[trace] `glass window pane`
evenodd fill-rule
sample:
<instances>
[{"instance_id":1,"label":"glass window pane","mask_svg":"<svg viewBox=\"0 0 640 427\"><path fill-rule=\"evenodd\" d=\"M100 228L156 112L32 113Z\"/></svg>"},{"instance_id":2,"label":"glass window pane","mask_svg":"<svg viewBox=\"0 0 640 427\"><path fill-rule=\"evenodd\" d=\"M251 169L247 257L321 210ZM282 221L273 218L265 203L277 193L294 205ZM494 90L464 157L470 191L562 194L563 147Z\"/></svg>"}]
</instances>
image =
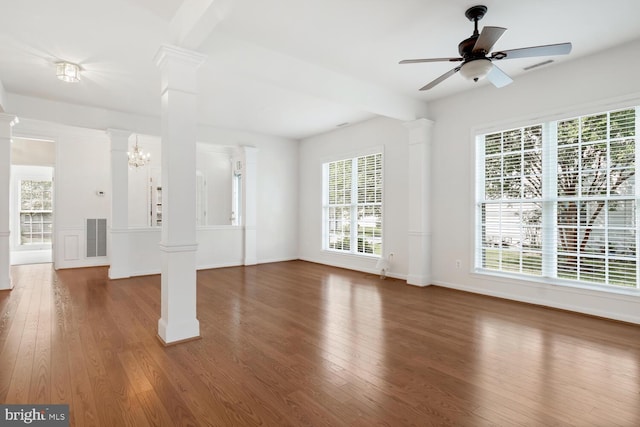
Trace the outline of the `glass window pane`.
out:
<instances>
[{"instance_id":1,"label":"glass window pane","mask_svg":"<svg viewBox=\"0 0 640 427\"><path fill-rule=\"evenodd\" d=\"M581 138L583 142L587 142L603 140L607 138L608 115L606 114L607 113L584 117L581 124Z\"/></svg>"},{"instance_id":2,"label":"glass window pane","mask_svg":"<svg viewBox=\"0 0 640 427\"><path fill-rule=\"evenodd\" d=\"M567 120L558 122L558 146L568 145L577 143L578 141L580 131L579 128L579 119L575 119Z\"/></svg>"},{"instance_id":3,"label":"glass window pane","mask_svg":"<svg viewBox=\"0 0 640 427\"><path fill-rule=\"evenodd\" d=\"M325 184L328 195L328 206L326 206L326 223L327 237L326 248L355 253L378 255L382 253L382 179L382 153L370 155L328 163L328 180Z\"/></svg>"},{"instance_id":4,"label":"glass window pane","mask_svg":"<svg viewBox=\"0 0 640 427\"><path fill-rule=\"evenodd\" d=\"M484 170L478 172L484 183L484 199L492 204L478 204L481 214L481 261L484 268L530 274L542 274L542 263L554 263L544 271L556 273L558 278L607 285L638 287L636 270L638 261L636 212L636 108L622 110L551 122L544 133L542 124L485 135L485 151L479 150L480 155L484 155ZM558 160L543 171L542 153L549 153ZM543 242L543 238L554 238L553 250ZM543 215L543 206L552 211ZM544 224L542 220L551 220L552 224ZM544 204L530 201L545 200ZM547 189L553 194L544 194Z\"/></svg>"},{"instance_id":5,"label":"glass window pane","mask_svg":"<svg viewBox=\"0 0 640 427\"><path fill-rule=\"evenodd\" d=\"M525 150L537 148L541 148L542 142L542 125L537 125L532 127L526 128L524 130L524 136L523 141L524 145L523 147Z\"/></svg>"},{"instance_id":6,"label":"glass window pane","mask_svg":"<svg viewBox=\"0 0 640 427\"><path fill-rule=\"evenodd\" d=\"M514 130L504 132L503 139L503 152L506 153L522 150L522 129L516 129Z\"/></svg>"}]
</instances>

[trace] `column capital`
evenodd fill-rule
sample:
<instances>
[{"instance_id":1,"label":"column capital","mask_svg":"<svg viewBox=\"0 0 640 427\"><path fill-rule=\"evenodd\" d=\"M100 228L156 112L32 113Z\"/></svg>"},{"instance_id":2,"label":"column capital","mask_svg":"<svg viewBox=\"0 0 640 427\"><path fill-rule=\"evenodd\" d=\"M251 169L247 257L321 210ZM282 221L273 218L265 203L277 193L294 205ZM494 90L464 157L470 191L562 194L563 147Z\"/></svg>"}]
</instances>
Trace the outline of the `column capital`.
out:
<instances>
[{"instance_id":1,"label":"column capital","mask_svg":"<svg viewBox=\"0 0 640 427\"><path fill-rule=\"evenodd\" d=\"M118 129L112 128L108 128L106 131L107 135L111 138L129 138L133 133L132 131L128 130Z\"/></svg>"},{"instance_id":2,"label":"column capital","mask_svg":"<svg viewBox=\"0 0 640 427\"><path fill-rule=\"evenodd\" d=\"M433 126L435 123L434 121L426 118L419 118L417 119L403 122L403 124L407 129L422 128L427 129Z\"/></svg>"},{"instance_id":3,"label":"column capital","mask_svg":"<svg viewBox=\"0 0 640 427\"><path fill-rule=\"evenodd\" d=\"M106 129L106 133L110 140L111 151L128 151L128 142L129 138L132 134L132 132L127 130L115 129Z\"/></svg>"},{"instance_id":4,"label":"column capital","mask_svg":"<svg viewBox=\"0 0 640 427\"><path fill-rule=\"evenodd\" d=\"M154 57L154 61L161 71L161 93L165 93L169 89L177 90L183 92L197 94L197 70L205 61L207 57L201 53L170 45L162 45Z\"/></svg>"},{"instance_id":5,"label":"column capital","mask_svg":"<svg viewBox=\"0 0 640 427\"><path fill-rule=\"evenodd\" d=\"M242 146L242 150L245 158L245 163L256 163L257 161L257 156L259 149L255 147L251 146Z\"/></svg>"},{"instance_id":6,"label":"column capital","mask_svg":"<svg viewBox=\"0 0 640 427\"><path fill-rule=\"evenodd\" d=\"M195 68L197 68L205 62L207 58L207 55L191 50L171 45L165 44L160 46L160 47L154 58L154 61L157 66L162 68L169 59L176 60L185 64L188 64Z\"/></svg>"},{"instance_id":7,"label":"column capital","mask_svg":"<svg viewBox=\"0 0 640 427\"><path fill-rule=\"evenodd\" d=\"M5 123L12 127L13 126L19 122L19 118L15 115L4 113L0 113L0 123Z\"/></svg>"},{"instance_id":8,"label":"column capital","mask_svg":"<svg viewBox=\"0 0 640 427\"><path fill-rule=\"evenodd\" d=\"M403 122L403 126L408 129L409 133L409 144L424 144L429 142L429 134L435 122L431 120L425 118L422 118L411 121Z\"/></svg>"}]
</instances>

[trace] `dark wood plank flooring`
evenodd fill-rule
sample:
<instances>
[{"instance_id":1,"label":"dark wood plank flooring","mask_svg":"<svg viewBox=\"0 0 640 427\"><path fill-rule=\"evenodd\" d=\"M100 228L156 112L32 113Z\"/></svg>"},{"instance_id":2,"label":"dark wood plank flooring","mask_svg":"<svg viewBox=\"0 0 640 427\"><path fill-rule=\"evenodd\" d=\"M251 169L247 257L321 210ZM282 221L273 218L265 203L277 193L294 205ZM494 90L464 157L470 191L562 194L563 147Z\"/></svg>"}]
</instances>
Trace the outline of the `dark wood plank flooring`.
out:
<instances>
[{"instance_id":1,"label":"dark wood plank flooring","mask_svg":"<svg viewBox=\"0 0 640 427\"><path fill-rule=\"evenodd\" d=\"M156 338L160 304L160 276L109 281L106 268L53 271L49 264L13 267L14 290L0 292L0 403L69 403L72 426L234 426L376 425L517 426L640 426L640 326L632 325L435 287L415 288L395 280L298 261L254 266L209 270L198 272L198 310L202 339L164 349Z\"/></svg>"}]
</instances>

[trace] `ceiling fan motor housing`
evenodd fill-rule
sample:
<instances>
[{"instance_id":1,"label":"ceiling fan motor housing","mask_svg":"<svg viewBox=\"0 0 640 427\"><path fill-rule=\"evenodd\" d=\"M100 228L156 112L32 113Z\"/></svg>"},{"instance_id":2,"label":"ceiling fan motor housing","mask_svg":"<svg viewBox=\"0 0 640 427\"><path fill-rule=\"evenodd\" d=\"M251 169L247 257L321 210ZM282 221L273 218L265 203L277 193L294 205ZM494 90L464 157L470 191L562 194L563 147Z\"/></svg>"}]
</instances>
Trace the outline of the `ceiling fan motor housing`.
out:
<instances>
[{"instance_id":1,"label":"ceiling fan motor housing","mask_svg":"<svg viewBox=\"0 0 640 427\"><path fill-rule=\"evenodd\" d=\"M478 5L468 8L464 15L471 21L474 22L474 31L472 36L462 41L458 46L459 53L466 61L484 57L487 52L473 52L473 49L479 37L478 26L478 21L482 19L486 13L488 9L485 5Z\"/></svg>"},{"instance_id":2,"label":"ceiling fan motor housing","mask_svg":"<svg viewBox=\"0 0 640 427\"><path fill-rule=\"evenodd\" d=\"M483 52L482 55L478 55L477 56L478 52L474 53L473 49L479 36L478 35L474 35L467 39L466 39L459 43L458 48L459 54L466 60L473 59L474 56L485 57Z\"/></svg>"}]
</instances>

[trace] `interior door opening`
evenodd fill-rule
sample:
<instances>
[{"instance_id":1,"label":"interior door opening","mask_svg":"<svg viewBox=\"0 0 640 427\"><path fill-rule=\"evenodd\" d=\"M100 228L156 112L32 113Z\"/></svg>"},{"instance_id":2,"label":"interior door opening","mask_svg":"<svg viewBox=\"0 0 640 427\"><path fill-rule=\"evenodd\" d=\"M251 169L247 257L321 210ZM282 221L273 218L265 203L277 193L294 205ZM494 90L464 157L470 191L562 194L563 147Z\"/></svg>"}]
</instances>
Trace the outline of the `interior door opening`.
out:
<instances>
[{"instance_id":1,"label":"interior door opening","mask_svg":"<svg viewBox=\"0 0 640 427\"><path fill-rule=\"evenodd\" d=\"M22 138L14 138L12 146L10 222L11 234L11 250L10 259L12 265L40 263L51 263L53 259L54 213L54 155L53 142Z\"/></svg>"}]
</instances>

